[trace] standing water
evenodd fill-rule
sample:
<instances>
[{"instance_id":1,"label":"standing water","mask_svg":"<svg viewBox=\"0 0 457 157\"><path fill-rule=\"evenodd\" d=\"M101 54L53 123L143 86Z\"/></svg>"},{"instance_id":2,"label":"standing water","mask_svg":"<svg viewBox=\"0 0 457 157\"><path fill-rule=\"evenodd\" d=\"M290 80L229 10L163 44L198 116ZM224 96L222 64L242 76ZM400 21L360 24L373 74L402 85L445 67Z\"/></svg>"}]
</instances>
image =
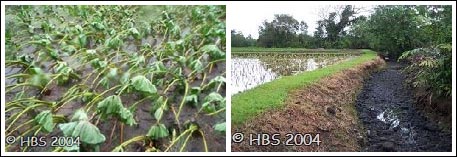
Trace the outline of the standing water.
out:
<instances>
[{"instance_id":1,"label":"standing water","mask_svg":"<svg viewBox=\"0 0 457 157\"><path fill-rule=\"evenodd\" d=\"M283 76L295 75L305 71L312 71L341 61L350 59L351 57L347 55L338 55L330 56L328 55L324 56L305 54L284 54L276 55L256 53L255 55L247 55L233 56L231 63L232 70L231 72L232 80L231 80L233 89L231 95L232 95L251 89L257 86L274 80Z\"/></svg>"}]
</instances>

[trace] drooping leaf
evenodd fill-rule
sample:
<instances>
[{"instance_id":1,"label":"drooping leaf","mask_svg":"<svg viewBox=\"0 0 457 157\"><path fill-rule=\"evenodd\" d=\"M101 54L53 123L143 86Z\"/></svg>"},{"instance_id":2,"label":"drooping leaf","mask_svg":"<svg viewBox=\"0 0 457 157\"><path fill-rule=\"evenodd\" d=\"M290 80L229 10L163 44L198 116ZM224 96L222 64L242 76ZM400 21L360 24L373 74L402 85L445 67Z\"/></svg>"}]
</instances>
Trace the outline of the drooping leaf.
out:
<instances>
[{"instance_id":1,"label":"drooping leaf","mask_svg":"<svg viewBox=\"0 0 457 157\"><path fill-rule=\"evenodd\" d=\"M206 45L201 48L201 49L203 52L208 53L209 56L214 60L220 59L224 59L226 54L217 47L217 45Z\"/></svg>"},{"instance_id":2,"label":"drooping leaf","mask_svg":"<svg viewBox=\"0 0 457 157\"><path fill-rule=\"evenodd\" d=\"M73 116L71 120L72 121L81 121L88 120L88 117L85 111L81 109L80 109L76 111Z\"/></svg>"},{"instance_id":3,"label":"drooping leaf","mask_svg":"<svg viewBox=\"0 0 457 157\"><path fill-rule=\"evenodd\" d=\"M53 119L52 118L52 114L50 110L45 110L47 111L43 111L37 115L34 119L36 123L38 123L47 133L52 132L52 131L54 127Z\"/></svg>"},{"instance_id":4,"label":"drooping leaf","mask_svg":"<svg viewBox=\"0 0 457 157\"><path fill-rule=\"evenodd\" d=\"M81 109L80 109L76 111L71 120L72 122L65 123L61 124L58 125L61 131L63 132L64 136L71 137L79 137L81 141L81 142L94 145L95 144L99 144L105 141L105 137L96 126L92 124L88 121L87 114Z\"/></svg>"},{"instance_id":5,"label":"drooping leaf","mask_svg":"<svg viewBox=\"0 0 457 157\"><path fill-rule=\"evenodd\" d=\"M157 93L157 89L156 89L155 85L152 84L146 77L142 75L138 75L131 79L132 85L134 88L136 90L147 93L152 94L153 94Z\"/></svg>"},{"instance_id":6,"label":"drooping leaf","mask_svg":"<svg viewBox=\"0 0 457 157\"><path fill-rule=\"evenodd\" d=\"M193 70L198 72L202 72L204 68L203 65L200 60L196 59L197 60L192 61L190 65L192 69Z\"/></svg>"},{"instance_id":7,"label":"drooping leaf","mask_svg":"<svg viewBox=\"0 0 457 157\"><path fill-rule=\"evenodd\" d=\"M97 108L100 113L107 115L115 114L119 113L119 112L123 106L121 100L121 98L117 95L113 95L106 98L100 102L98 104Z\"/></svg>"},{"instance_id":8,"label":"drooping leaf","mask_svg":"<svg viewBox=\"0 0 457 157\"><path fill-rule=\"evenodd\" d=\"M211 113L216 111L216 104L220 104L224 99L219 93L213 92L204 98L204 103L202 105L203 111L205 111L207 113Z\"/></svg>"},{"instance_id":9,"label":"drooping leaf","mask_svg":"<svg viewBox=\"0 0 457 157\"><path fill-rule=\"evenodd\" d=\"M219 123L215 125L214 124L214 129L217 131L221 132L225 132L226 130L226 122L222 122L224 123Z\"/></svg>"},{"instance_id":10,"label":"drooping leaf","mask_svg":"<svg viewBox=\"0 0 457 157\"><path fill-rule=\"evenodd\" d=\"M165 125L163 124L154 124L150 129L147 134L148 138L149 136L150 138L155 140L166 137L170 134L169 133Z\"/></svg>"},{"instance_id":11,"label":"drooping leaf","mask_svg":"<svg viewBox=\"0 0 457 157\"><path fill-rule=\"evenodd\" d=\"M114 116L118 118L122 122L126 124L131 126L135 124L136 124L132 113L126 108L122 105L121 98L117 95L112 95L99 102L97 108L98 113L102 114L102 118L105 118L109 116Z\"/></svg>"},{"instance_id":12,"label":"drooping leaf","mask_svg":"<svg viewBox=\"0 0 457 157\"><path fill-rule=\"evenodd\" d=\"M160 120L162 117L163 113L163 109L164 108L160 107L155 111L154 116L156 119L156 120Z\"/></svg>"}]
</instances>

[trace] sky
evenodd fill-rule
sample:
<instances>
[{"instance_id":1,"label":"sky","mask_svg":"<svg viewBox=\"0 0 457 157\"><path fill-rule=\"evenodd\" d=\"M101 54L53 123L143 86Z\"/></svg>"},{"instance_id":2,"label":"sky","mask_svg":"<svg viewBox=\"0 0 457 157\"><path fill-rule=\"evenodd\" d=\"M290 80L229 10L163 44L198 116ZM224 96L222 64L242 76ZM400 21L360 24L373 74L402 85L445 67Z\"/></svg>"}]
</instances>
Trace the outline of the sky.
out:
<instances>
[{"instance_id":1,"label":"sky","mask_svg":"<svg viewBox=\"0 0 457 157\"><path fill-rule=\"evenodd\" d=\"M287 14L291 15L298 21L304 21L308 26L308 34L311 36L317 27L317 21L321 19L319 19L319 10L323 10L321 8L330 8L335 6L323 5L311 4L307 3L303 4L299 3L286 3L288 4L280 3L270 3L264 4L260 3L251 4L253 5L248 4L232 6L229 11L230 24L230 29L234 29L237 31L241 31L246 37L250 34L254 39L258 39L258 30L264 20L270 22L274 19L274 14ZM364 11L359 15L369 15L369 11L374 7L366 5L364 6L355 6L358 7L364 7Z\"/></svg>"}]
</instances>

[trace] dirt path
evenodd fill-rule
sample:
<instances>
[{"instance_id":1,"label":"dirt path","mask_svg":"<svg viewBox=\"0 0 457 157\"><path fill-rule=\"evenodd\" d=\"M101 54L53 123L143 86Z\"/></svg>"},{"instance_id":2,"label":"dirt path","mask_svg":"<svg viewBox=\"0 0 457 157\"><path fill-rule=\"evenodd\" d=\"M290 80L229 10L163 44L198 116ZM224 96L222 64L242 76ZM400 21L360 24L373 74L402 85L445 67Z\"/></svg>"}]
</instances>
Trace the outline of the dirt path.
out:
<instances>
[{"instance_id":1,"label":"dirt path","mask_svg":"<svg viewBox=\"0 0 457 157\"><path fill-rule=\"evenodd\" d=\"M373 74L371 78L367 80L361 92L357 98L356 105L359 116L366 132L367 138L361 151L452 151L452 138L451 134L442 132L436 124L430 122L415 109L411 91L403 86L404 77L400 72L401 65L391 62L386 65L387 66L385 70Z\"/></svg>"}]
</instances>

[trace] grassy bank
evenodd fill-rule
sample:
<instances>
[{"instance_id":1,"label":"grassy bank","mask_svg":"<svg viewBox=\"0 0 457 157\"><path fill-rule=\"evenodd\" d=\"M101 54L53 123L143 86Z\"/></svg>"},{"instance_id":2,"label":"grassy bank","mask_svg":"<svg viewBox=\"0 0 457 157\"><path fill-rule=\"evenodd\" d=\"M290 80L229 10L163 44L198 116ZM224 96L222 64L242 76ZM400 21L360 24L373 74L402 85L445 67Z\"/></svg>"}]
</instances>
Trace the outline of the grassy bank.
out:
<instances>
[{"instance_id":1,"label":"grassy bank","mask_svg":"<svg viewBox=\"0 0 457 157\"><path fill-rule=\"evenodd\" d=\"M232 124L236 126L257 115L268 109L271 109L281 107L283 105L289 91L316 82L325 77L340 71L354 67L360 64L376 58L376 53L372 51L368 50L364 50L364 53L360 56L354 59L336 65L332 65L324 68L313 71L305 72L295 76L286 76L268 83L259 86L251 90L246 91L242 93L232 96L232 109L231 114L232 120Z\"/></svg>"},{"instance_id":2,"label":"grassy bank","mask_svg":"<svg viewBox=\"0 0 457 157\"><path fill-rule=\"evenodd\" d=\"M340 53L353 52L357 50L345 49L316 49L296 48L272 48L252 47L232 47L231 50L232 53L249 52L286 52L291 53L289 52L296 53L321 53L325 52L334 53Z\"/></svg>"}]
</instances>

